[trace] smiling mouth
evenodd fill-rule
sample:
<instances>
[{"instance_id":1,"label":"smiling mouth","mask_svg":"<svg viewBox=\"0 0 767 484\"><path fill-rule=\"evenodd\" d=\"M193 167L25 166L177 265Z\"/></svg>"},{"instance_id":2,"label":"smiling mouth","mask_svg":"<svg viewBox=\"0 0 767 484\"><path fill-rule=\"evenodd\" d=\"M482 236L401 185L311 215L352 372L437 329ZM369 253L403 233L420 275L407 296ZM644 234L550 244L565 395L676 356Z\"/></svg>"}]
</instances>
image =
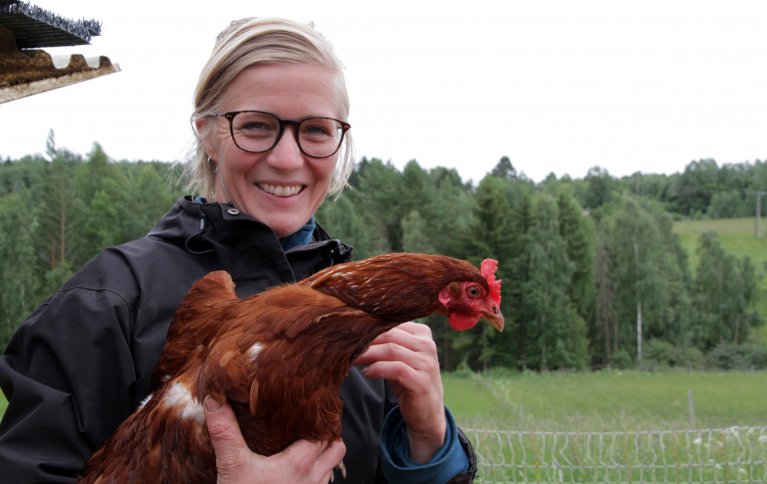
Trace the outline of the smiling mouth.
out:
<instances>
[{"instance_id":1,"label":"smiling mouth","mask_svg":"<svg viewBox=\"0 0 767 484\"><path fill-rule=\"evenodd\" d=\"M256 186L262 190L272 195L279 197L290 197L296 195L302 191L304 187L303 185L275 185L264 183L257 183Z\"/></svg>"}]
</instances>

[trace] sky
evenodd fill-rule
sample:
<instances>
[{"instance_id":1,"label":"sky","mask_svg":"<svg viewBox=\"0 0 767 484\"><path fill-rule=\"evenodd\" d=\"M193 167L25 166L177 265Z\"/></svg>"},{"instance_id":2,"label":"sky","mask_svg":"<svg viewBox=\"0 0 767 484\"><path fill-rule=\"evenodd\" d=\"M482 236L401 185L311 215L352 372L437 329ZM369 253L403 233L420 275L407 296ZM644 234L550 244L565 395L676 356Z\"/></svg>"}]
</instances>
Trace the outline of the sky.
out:
<instances>
[{"instance_id":1,"label":"sky","mask_svg":"<svg viewBox=\"0 0 767 484\"><path fill-rule=\"evenodd\" d=\"M682 172L691 161L712 157L720 164L767 160L767 2L756 0L569 0L377 1L179 1L30 0L33 4L70 19L93 18L102 22L102 34L86 46L67 48L62 52L106 56L120 65L121 72L0 105L0 157L19 158L27 154L44 153L48 131L53 129L57 147L86 155L97 141L113 160L185 160L193 133L189 122L194 86L218 32L234 19L250 16L277 16L311 22L331 41L344 64L351 100L350 118L357 156L387 160L401 169L413 158L425 169L440 166L455 168L464 180L479 181L505 155L517 171L538 182L550 174L582 179L595 165L614 175ZM59 55L63 49L45 49Z\"/></svg>"}]
</instances>

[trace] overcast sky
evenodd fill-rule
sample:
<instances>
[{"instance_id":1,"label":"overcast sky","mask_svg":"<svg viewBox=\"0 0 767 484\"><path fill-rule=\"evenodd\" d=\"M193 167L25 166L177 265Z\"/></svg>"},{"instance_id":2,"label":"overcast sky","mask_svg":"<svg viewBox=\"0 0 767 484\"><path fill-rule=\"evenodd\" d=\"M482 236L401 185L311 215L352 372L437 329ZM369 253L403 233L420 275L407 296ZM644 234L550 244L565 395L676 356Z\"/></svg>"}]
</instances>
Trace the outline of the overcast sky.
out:
<instances>
[{"instance_id":1,"label":"overcast sky","mask_svg":"<svg viewBox=\"0 0 767 484\"><path fill-rule=\"evenodd\" d=\"M412 158L425 168L444 166L456 168L465 180L479 181L505 154L517 169L538 182L551 173L583 178L590 167L601 166L617 177L634 173L671 173L681 171L692 159L713 158L720 164L767 159L767 2L756 0L687 0L595 1L591 0L401 1L238 1L200 2L178 1L31 0L33 4L69 18L94 18L102 22L102 35L87 45L66 51L106 56L120 65L122 72L0 105L0 156L15 158L44 151L48 129L54 129L57 145L85 155L97 140L112 159L172 161L185 158L191 136L189 121L193 88L216 35L232 19L248 16L280 16L312 22L331 40L346 67L352 105L350 117L358 155L390 160L400 168Z\"/></svg>"}]
</instances>

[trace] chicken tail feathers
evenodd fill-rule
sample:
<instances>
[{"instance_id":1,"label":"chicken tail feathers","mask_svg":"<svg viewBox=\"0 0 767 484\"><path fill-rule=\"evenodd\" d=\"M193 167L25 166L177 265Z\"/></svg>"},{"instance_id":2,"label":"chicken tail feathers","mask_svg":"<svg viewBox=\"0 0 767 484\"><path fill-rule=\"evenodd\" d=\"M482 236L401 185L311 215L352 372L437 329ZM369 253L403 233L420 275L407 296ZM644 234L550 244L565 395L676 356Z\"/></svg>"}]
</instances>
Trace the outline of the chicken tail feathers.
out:
<instances>
[{"instance_id":1,"label":"chicken tail feathers","mask_svg":"<svg viewBox=\"0 0 767 484\"><path fill-rule=\"evenodd\" d=\"M183 300L169 327L164 351L160 360L154 369L152 377L152 389L158 388L162 383L172 376L178 374L189 361L193 360L192 356L201 348L207 345L213 339L220 325L211 324L211 320L218 319L221 309L228 306L234 301L238 299L235 293L235 285L230 275L225 271L215 271L209 273L194 284Z\"/></svg>"}]
</instances>

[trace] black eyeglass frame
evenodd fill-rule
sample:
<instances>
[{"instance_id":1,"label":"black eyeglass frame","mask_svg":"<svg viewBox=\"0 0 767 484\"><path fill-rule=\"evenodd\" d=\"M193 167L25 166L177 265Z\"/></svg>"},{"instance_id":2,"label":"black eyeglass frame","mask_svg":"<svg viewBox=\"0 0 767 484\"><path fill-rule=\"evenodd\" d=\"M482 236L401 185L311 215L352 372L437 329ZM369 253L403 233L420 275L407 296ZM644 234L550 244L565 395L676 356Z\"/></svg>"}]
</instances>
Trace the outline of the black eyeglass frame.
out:
<instances>
[{"instance_id":1,"label":"black eyeglass frame","mask_svg":"<svg viewBox=\"0 0 767 484\"><path fill-rule=\"evenodd\" d=\"M334 118L322 116L312 116L304 118L300 120L292 120L282 119L271 113L263 111L253 110L242 110L222 113L214 113L207 115L213 117L223 117L228 120L230 131L230 135L235 145L243 151L251 153L263 153L272 150L281 140L285 130L285 125L293 126L293 135L300 151L305 155L314 158L322 159L330 157L337 153L341 146L346 133L352 127L349 123ZM233 129L233 120L239 113L255 113L264 114L272 117L278 121L279 125L279 130L273 144L267 149L255 151L242 148L237 142ZM324 119L336 121L340 124L342 131L338 144L334 151L328 155L320 156L313 155L306 152L301 144L299 137L299 128L302 123L314 119Z\"/></svg>"}]
</instances>

